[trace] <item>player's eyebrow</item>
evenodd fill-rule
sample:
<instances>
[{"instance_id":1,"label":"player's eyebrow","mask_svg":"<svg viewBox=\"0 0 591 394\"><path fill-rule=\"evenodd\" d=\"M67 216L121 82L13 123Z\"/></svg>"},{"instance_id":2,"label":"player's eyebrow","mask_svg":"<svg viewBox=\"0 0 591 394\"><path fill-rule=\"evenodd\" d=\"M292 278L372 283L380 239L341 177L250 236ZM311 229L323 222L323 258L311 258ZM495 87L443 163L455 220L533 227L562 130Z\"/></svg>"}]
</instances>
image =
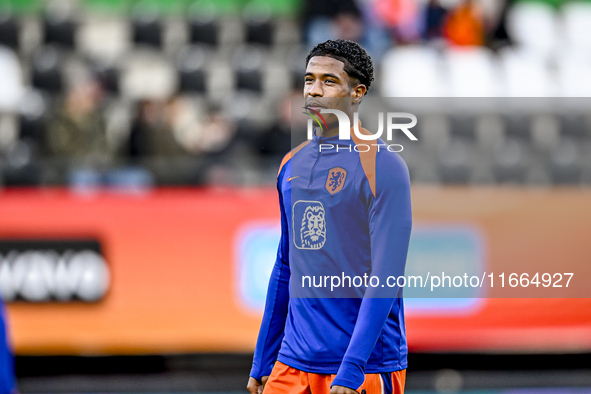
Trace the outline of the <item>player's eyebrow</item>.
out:
<instances>
[{"instance_id":1,"label":"player's eyebrow","mask_svg":"<svg viewBox=\"0 0 591 394\"><path fill-rule=\"evenodd\" d=\"M332 78L337 80L341 80L340 79L337 75L330 73L325 73L321 75L323 76L321 77L326 78ZM310 72L306 72L305 76L314 76L314 74Z\"/></svg>"}]
</instances>

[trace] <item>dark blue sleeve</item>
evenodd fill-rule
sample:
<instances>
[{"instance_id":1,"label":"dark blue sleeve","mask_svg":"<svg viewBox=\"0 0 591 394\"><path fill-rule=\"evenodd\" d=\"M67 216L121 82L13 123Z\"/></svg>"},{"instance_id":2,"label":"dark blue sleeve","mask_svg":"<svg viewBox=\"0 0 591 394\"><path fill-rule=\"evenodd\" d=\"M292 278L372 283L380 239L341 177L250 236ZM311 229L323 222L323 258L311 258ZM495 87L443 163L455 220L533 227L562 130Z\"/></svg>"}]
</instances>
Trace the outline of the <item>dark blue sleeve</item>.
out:
<instances>
[{"instance_id":1,"label":"dark blue sleeve","mask_svg":"<svg viewBox=\"0 0 591 394\"><path fill-rule=\"evenodd\" d=\"M5 314L4 307L0 300L0 394L9 394L14 392L15 387L14 364L13 355L10 349L5 323Z\"/></svg>"},{"instance_id":2,"label":"dark blue sleeve","mask_svg":"<svg viewBox=\"0 0 591 394\"><path fill-rule=\"evenodd\" d=\"M271 275L268 288L263 318L254 354L253 363L250 376L260 381L261 376L269 376L277 357L284 334L284 329L288 311L290 270L289 265L289 246L288 223L284 207L281 185L286 165L278 178L279 199L281 214L281 237L276 260Z\"/></svg>"},{"instance_id":3,"label":"dark blue sleeve","mask_svg":"<svg viewBox=\"0 0 591 394\"><path fill-rule=\"evenodd\" d=\"M410 181L407 166L398 154L377 154L375 176L375 196L365 188L365 197L367 201L371 248L372 276L378 276L382 285L389 276L399 276L404 274L412 224ZM380 287L368 288L362 301L351 340L345 354L338 372L332 384L348 387L357 390L365 380L365 366L379 338L397 295L398 289Z\"/></svg>"}]
</instances>

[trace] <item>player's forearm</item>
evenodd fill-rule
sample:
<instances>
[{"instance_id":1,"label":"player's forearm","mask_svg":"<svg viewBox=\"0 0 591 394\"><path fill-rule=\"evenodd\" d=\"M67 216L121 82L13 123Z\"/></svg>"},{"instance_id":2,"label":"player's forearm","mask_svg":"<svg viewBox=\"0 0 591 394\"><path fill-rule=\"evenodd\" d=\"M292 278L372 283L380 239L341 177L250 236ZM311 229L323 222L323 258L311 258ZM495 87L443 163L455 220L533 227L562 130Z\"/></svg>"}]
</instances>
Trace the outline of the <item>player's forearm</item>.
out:
<instances>
[{"instance_id":1,"label":"player's forearm","mask_svg":"<svg viewBox=\"0 0 591 394\"><path fill-rule=\"evenodd\" d=\"M253 364L250 375L258 380L263 376L269 375L273 365L277 357L283 337L285 324L288 312L289 296L289 276L290 278L289 266L282 261L279 256L272 272L269 284L263 317L256 346L253 360Z\"/></svg>"},{"instance_id":2,"label":"player's forearm","mask_svg":"<svg viewBox=\"0 0 591 394\"><path fill-rule=\"evenodd\" d=\"M365 298L362 303L352 337L336 377L331 384L348 387L356 390L363 382L365 378L365 367L369 358L375 347L393 305L394 299L388 298Z\"/></svg>"}]
</instances>

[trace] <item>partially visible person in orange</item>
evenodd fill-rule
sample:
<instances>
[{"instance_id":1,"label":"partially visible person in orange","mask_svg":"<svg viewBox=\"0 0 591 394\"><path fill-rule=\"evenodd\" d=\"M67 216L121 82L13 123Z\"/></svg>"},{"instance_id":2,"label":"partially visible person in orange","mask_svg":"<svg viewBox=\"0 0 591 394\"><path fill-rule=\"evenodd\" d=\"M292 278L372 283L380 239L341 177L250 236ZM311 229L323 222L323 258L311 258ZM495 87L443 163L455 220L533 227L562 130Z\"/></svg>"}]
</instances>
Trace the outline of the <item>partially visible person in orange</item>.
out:
<instances>
[{"instance_id":1,"label":"partially visible person in orange","mask_svg":"<svg viewBox=\"0 0 591 394\"><path fill-rule=\"evenodd\" d=\"M444 27L444 35L450 43L462 46L480 46L484 44L484 27L482 15L478 7L473 0L466 0L450 13Z\"/></svg>"}]
</instances>

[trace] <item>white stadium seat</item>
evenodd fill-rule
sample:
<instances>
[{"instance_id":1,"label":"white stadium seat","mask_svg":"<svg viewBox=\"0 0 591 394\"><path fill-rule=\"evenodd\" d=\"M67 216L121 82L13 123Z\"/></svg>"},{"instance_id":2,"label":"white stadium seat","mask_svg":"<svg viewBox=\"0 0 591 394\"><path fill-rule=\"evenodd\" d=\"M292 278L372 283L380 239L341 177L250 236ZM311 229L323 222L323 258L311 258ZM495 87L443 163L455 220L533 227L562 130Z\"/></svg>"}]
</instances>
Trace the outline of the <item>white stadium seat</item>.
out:
<instances>
[{"instance_id":1,"label":"white stadium seat","mask_svg":"<svg viewBox=\"0 0 591 394\"><path fill-rule=\"evenodd\" d=\"M509 10L507 22L507 28L510 35L523 49L530 51L544 58L552 54L556 47L558 40L557 17L554 9L548 4L537 2L518 2Z\"/></svg>"},{"instance_id":2,"label":"white stadium seat","mask_svg":"<svg viewBox=\"0 0 591 394\"><path fill-rule=\"evenodd\" d=\"M576 52L566 52L556 57L559 87L559 96L566 97L591 97L591 59L578 51Z\"/></svg>"},{"instance_id":3,"label":"white stadium seat","mask_svg":"<svg viewBox=\"0 0 591 394\"><path fill-rule=\"evenodd\" d=\"M446 52L445 57L447 67L449 74L450 88L450 97L497 97L503 94L500 84L498 83L499 75L498 67L491 51L485 48L479 47L467 47L463 48L451 48Z\"/></svg>"},{"instance_id":4,"label":"white stadium seat","mask_svg":"<svg viewBox=\"0 0 591 394\"><path fill-rule=\"evenodd\" d=\"M526 51L517 50L513 48L505 48L499 54L500 65L504 79L506 96L511 97L551 97L557 95L557 87L554 78L551 77L547 63L542 61L537 57Z\"/></svg>"},{"instance_id":5,"label":"white stadium seat","mask_svg":"<svg viewBox=\"0 0 591 394\"><path fill-rule=\"evenodd\" d=\"M137 51L127 59L123 67L121 79L121 89L124 97L137 100L146 98L149 99L165 99L172 96L178 87L178 77L175 69L172 64L162 57L150 52L141 53Z\"/></svg>"},{"instance_id":6,"label":"white stadium seat","mask_svg":"<svg viewBox=\"0 0 591 394\"><path fill-rule=\"evenodd\" d=\"M581 51L585 51L587 55L591 55L591 3L585 2L568 2L561 7L564 36L567 42L567 46L574 50Z\"/></svg>"},{"instance_id":7,"label":"white stadium seat","mask_svg":"<svg viewBox=\"0 0 591 394\"><path fill-rule=\"evenodd\" d=\"M382 63L382 95L385 97L442 97L447 95L447 91L441 63L438 53L432 48L428 47L404 47L390 50L383 58Z\"/></svg>"},{"instance_id":8,"label":"white stadium seat","mask_svg":"<svg viewBox=\"0 0 591 394\"><path fill-rule=\"evenodd\" d=\"M22 70L17 56L12 50L6 47L0 46L0 111L11 111L15 110L24 92Z\"/></svg>"},{"instance_id":9,"label":"white stadium seat","mask_svg":"<svg viewBox=\"0 0 591 394\"><path fill-rule=\"evenodd\" d=\"M131 41L132 31L131 26L128 21L123 18L111 17L112 18L100 17L88 17L80 26L77 33L77 44L79 49L85 54L98 59L115 60L131 48Z\"/></svg>"}]
</instances>

